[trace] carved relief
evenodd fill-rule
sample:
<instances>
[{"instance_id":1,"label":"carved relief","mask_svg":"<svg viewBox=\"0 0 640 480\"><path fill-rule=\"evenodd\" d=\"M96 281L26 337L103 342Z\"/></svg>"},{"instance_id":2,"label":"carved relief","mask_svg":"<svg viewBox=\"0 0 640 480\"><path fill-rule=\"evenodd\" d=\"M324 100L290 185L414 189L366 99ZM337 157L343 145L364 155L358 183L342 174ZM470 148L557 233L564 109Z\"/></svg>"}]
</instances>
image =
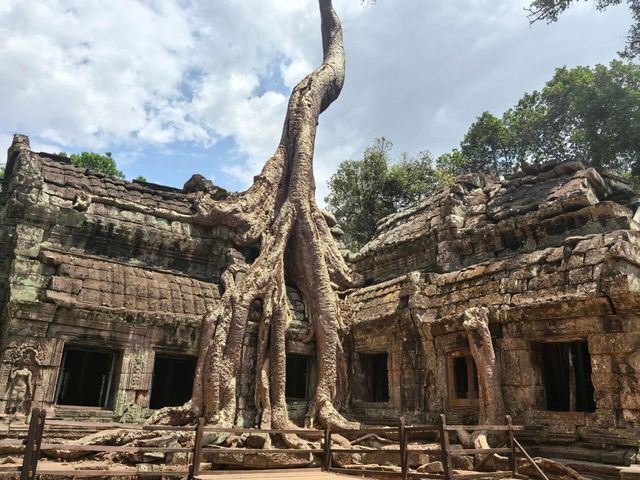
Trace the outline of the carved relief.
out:
<instances>
[{"instance_id":1,"label":"carved relief","mask_svg":"<svg viewBox=\"0 0 640 480\"><path fill-rule=\"evenodd\" d=\"M39 370L39 363L37 357L37 352L34 348L27 347L22 350L21 357L15 361L10 375L5 394L5 400L4 413L22 415L27 415L31 408L36 383L35 380Z\"/></svg>"},{"instance_id":2,"label":"carved relief","mask_svg":"<svg viewBox=\"0 0 640 480\"><path fill-rule=\"evenodd\" d=\"M25 357L26 352L32 352L37 365L44 365L49 364L50 354L50 345L46 342L42 341L38 342L31 341L21 344L17 344L16 342L12 342L7 348L4 354L4 360L15 364Z\"/></svg>"},{"instance_id":3,"label":"carved relief","mask_svg":"<svg viewBox=\"0 0 640 480\"><path fill-rule=\"evenodd\" d=\"M144 372L145 367L144 356L140 354L132 357L131 362L130 373L129 388L133 390L137 390L141 389L142 381L142 376Z\"/></svg>"}]
</instances>

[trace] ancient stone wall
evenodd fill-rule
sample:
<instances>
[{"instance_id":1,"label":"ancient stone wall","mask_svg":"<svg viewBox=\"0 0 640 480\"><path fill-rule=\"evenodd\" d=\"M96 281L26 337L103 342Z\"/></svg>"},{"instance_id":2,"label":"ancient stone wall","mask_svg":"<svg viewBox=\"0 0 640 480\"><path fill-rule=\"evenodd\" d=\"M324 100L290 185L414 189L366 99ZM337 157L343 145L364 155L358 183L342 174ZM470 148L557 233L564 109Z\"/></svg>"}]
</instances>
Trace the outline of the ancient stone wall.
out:
<instances>
[{"instance_id":1,"label":"ancient stone wall","mask_svg":"<svg viewBox=\"0 0 640 480\"><path fill-rule=\"evenodd\" d=\"M622 177L573 162L544 165L501 181L485 175L469 175L420 204L381 221L376 238L349 259L367 279L368 286L348 292L340 305L348 328L343 333L344 362L340 361L337 404L349 415L372 424L394 423L400 414L411 421L432 423L442 411L455 422L477 422L480 402L475 360L471 356L462 317L472 306L489 308L490 331L502 378L502 395L508 412L519 422L543 428L527 438L530 443L600 445L598 453L585 456L599 461L626 462L640 435L640 238L636 195ZM6 178L0 190L0 305L2 328L2 362L0 366L0 415L26 414L32 405L44 406L57 417L137 421L150 413L157 359L195 358L203 314L219 300L218 278L234 256L247 257L252 254L232 248L232 232L220 226L200 226L188 221L194 206L194 191L204 188L219 199L226 193L194 176L182 190L138 182L126 182L77 168L59 156L30 152L27 137L17 136L10 150ZM304 343L309 327L300 295L292 286L287 290L294 319L287 331L287 353L292 363L290 414L297 421L303 420L314 376L314 343ZM68 358L89 352L109 355L113 363L106 390L114 390L111 399L100 390L102 409L60 404L58 399L68 377ZM258 310L248 325L243 347L243 368L239 380L239 419L249 426L255 423L254 392ZM560 396L550 388L549 361L558 355L558 371L570 369Z\"/></svg>"},{"instance_id":2,"label":"ancient stone wall","mask_svg":"<svg viewBox=\"0 0 640 480\"><path fill-rule=\"evenodd\" d=\"M23 390L27 389L27 399L17 406L18 413L32 403L44 406L54 405L64 347L70 345L91 350L110 350L117 355L116 389L111 404L116 416L138 416L148 405L155 352L195 356L202 316L219 298L218 277L229 261L230 232L219 227L205 229L191 224L173 221L151 213L151 208L190 213L190 200L179 190L149 184L125 182L73 166L64 158L30 152L27 138L19 135L9 151L6 179L3 185L0 242L3 262L0 272L0 289L2 293L3 361L0 371L0 395L3 413L12 413ZM25 356L31 375L30 386L20 379L16 387L17 360ZM75 415L72 407L59 407L55 413Z\"/></svg>"},{"instance_id":3,"label":"ancient stone wall","mask_svg":"<svg viewBox=\"0 0 640 480\"><path fill-rule=\"evenodd\" d=\"M585 442L596 446L599 439L619 453L633 448L640 437L640 370L636 362L640 355L640 230L636 215L636 195L620 177L575 163L547 165L502 181L479 175L468 176L419 205L381 221L377 237L351 258L372 285L349 295L355 339L355 355L374 349L390 354L390 390L404 392L376 405L364 405L356 412L364 418L383 411L388 416L404 414L433 422L435 415L445 411L452 421L477 421L479 399L466 380L460 384L459 374L471 368L467 336L462 324L464 311L472 307L489 307L491 314L490 330L502 371L503 395L508 411L519 422L544 428L528 440L551 443ZM553 411L548 404L554 393L545 387L544 354L557 346L588 350L586 373L593 385L594 411ZM469 398L457 398L461 386L469 389ZM394 359L407 359L416 366L410 366Z\"/></svg>"}]
</instances>

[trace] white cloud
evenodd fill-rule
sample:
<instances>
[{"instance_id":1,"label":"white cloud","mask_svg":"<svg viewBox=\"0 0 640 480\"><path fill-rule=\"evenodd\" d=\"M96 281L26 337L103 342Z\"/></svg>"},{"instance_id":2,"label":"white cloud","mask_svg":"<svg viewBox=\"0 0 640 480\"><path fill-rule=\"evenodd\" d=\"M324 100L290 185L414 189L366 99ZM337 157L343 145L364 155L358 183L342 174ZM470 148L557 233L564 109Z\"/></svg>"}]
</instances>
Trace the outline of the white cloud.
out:
<instances>
[{"instance_id":1,"label":"white cloud","mask_svg":"<svg viewBox=\"0 0 640 480\"><path fill-rule=\"evenodd\" d=\"M188 67L193 38L187 10L182 9L177 1L162 2L162 6L155 8L144 3L119 0L104 2L98 7L89 1L72 0L38 2L10 1L0 16L0 62L7 70L0 78L1 103L0 125L10 125L53 142L69 145L88 143L100 146L127 138L157 120L157 112L175 95ZM175 120L176 113L172 111L170 117L160 121ZM185 122L186 113L177 116Z\"/></svg>"}]
</instances>

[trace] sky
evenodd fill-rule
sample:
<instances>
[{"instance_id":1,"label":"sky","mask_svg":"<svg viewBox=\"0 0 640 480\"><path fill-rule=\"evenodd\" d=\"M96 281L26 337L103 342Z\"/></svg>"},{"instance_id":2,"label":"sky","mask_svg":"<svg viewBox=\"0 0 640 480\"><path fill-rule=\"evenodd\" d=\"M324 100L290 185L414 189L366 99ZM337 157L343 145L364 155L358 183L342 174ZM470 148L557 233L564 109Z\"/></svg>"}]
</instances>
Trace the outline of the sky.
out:
<instances>
[{"instance_id":1,"label":"sky","mask_svg":"<svg viewBox=\"0 0 640 480\"><path fill-rule=\"evenodd\" d=\"M144 175L150 182L181 187L192 174L201 173L228 190L244 190L279 143L289 92L321 59L321 40L316 0L0 0L0 146L7 149L15 132L29 135L33 150L53 152L110 151L128 178ZM327 195L326 182L342 160L361 158L363 150L381 135L394 142L393 155L429 150L436 156L457 146L473 120L485 110L500 115L528 91L541 88L557 67L609 63L623 47L631 19L626 5L596 13L591 2L578 2L554 24L529 24L524 9L526 0L379 0L371 7L357 0L333 0L343 23L347 61L346 83L340 97L319 119L314 169L320 201Z\"/></svg>"}]
</instances>

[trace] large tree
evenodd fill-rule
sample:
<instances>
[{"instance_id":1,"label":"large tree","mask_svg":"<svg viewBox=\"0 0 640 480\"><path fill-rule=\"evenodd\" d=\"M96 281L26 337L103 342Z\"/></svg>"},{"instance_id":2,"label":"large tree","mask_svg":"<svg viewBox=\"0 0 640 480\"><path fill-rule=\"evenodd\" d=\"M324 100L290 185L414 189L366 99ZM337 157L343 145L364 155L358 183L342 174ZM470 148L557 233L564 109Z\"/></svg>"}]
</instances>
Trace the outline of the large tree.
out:
<instances>
[{"instance_id":1,"label":"large tree","mask_svg":"<svg viewBox=\"0 0 640 480\"><path fill-rule=\"evenodd\" d=\"M577 0L534 0L528 9L530 22L533 23L543 21L549 23L557 21L559 15L569 8ZM626 0L632 15L633 22L628 33L626 46L623 52L620 52L623 57L632 58L637 57L640 53L640 0ZM624 0L594 0L597 9L602 11L611 6L619 5L626 2Z\"/></svg>"},{"instance_id":2,"label":"large tree","mask_svg":"<svg viewBox=\"0 0 640 480\"><path fill-rule=\"evenodd\" d=\"M339 96L343 85L345 68L341 25L330 0L319 0L324 58L322 64L295 87L290 98L281 138L275 152L248 190L223 200L215 200L205 192L196 198L196 213L185 220L207 225L226 225L236 231L236 245L257 247L259 254L250 264L238 258L223 275L224 294L218 307L206 317L192 400L193 413L205 416L208 422L223 425L236 424L238 376L242 369L242 347L250 311L259 303L261 315L258 339L255 399L259 413L259 427L292 428L285 399L285 335L291 315L286 294L286 285L294 284L302 294L310 324L309 341L315 339L317 363L317 379L313 399L308 403L307 425L318 421L324 425L347 428L353 426L335 408L338 357L342 354L338 334L341 327L337 291L362 284L361 277L352 273L343 259L331 234L327 219L316 203L313 170L314 146L319 115Z\"/></svg>"},{"instance_id":3,"label":"large tree","mask_svg":"<svg viewBox=\"0 0 640 480\"><path fill-rule=\"evenodd\" d=\"M465 166L468 172L489 172L496 176L501 176L513 170L513 154L511 150L511 138L510 133L502 121L488 112L484 112L479 116L466 133L462 142L460 151L466 162Z\"/></svg>"}]
</instances>

